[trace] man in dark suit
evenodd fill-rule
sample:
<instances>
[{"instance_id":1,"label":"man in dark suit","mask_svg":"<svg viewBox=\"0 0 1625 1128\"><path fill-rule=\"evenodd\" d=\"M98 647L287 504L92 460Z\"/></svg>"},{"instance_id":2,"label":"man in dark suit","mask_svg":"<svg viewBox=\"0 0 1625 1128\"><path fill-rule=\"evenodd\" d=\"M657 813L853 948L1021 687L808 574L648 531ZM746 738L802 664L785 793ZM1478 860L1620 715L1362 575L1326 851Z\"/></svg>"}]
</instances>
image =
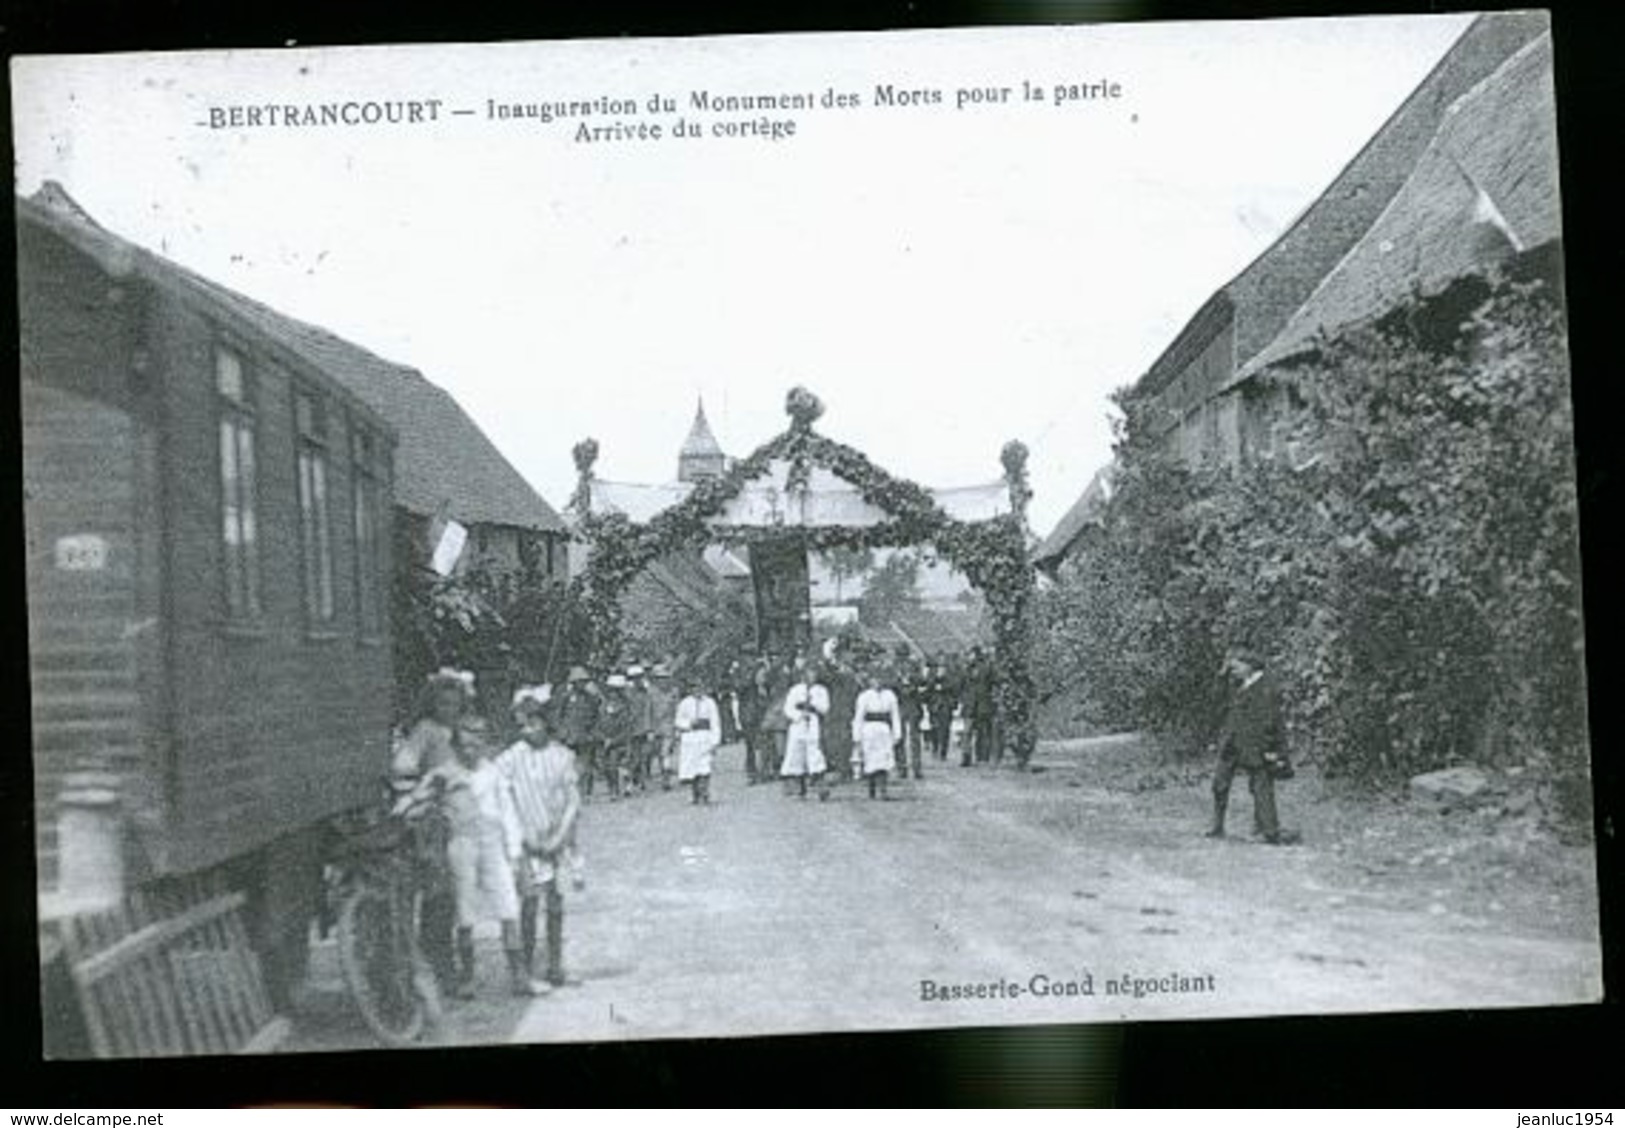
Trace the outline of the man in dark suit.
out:
<instances>
[{"instance_id":1,"label":"man in dark suit","mask_svg":"<svg viewBox=\"0 0 1625 1128\"><path fill-rule=\"evenodd\" d=\"M995 719L995 674L991 658L978 646L973 646L967 673L968 690L965 709L971 732L971 746L974 750L974 760L979 763L997 762L1001 757L1002 750L997 745Z\"/></svg>"},{"instance_id":2,"label":"man in dark suit","mask_svg":"<svg viewBox=\"0 0 1625 1128\"><path fill-rule=\"evenodd\" d=\"M923 709L924 680L911 652L905 644L897 644L888 676L888 685L898 699L900 716L903 724L903 739L897 753L899 778L909 779L911 768L914 779L922 778L920 725Z\"/></svg>"},{"instance_id":3,"label":"man in dark suit","mask_svg":"<svg viewBox=\"0 0 1625 1128\"><path fill-rule=\"evenodd\" d=\"M946 761L950 742L952 720L957 699L955 690L950 676L941 661L933 661L928 670L925 681L924 698L930 721L930 743L933 755L937 761Z\"/></svg>"},{"instance_id":4,"label":"man in dark suit","mask_svg":"<svg viewBox=\"0 0 1625 1128\"><path fill-rule=\"evenodd\" d=\"M599 768L600 724L600 697L585 668L577 666L570 671L566 691L557 704L562 721L562 734L567 745L576 752L581 791L584 797L592 796L593 782Z\"/></svg>"},{"instance_id":5,"label":"man in dark suit","mask_svg":"<svg viewBox=\"0 0 1625 1128\"><path fill-rule=\"evenodd\" d=\"M1290 771L1278 685L1273 675L1250 658L1235 658L1230 662L1230 672L1240 683L1217 739L1218 763L1213 781L1214 814L1208 837L1223 837L1231 783L1238 770L1246 773L1253 802L1254 830L1264 842L1282 846L1300 841L1298 833L1280 829L1275 799L1275 778L1285 778Z\"/></svg>"}]
</instances>

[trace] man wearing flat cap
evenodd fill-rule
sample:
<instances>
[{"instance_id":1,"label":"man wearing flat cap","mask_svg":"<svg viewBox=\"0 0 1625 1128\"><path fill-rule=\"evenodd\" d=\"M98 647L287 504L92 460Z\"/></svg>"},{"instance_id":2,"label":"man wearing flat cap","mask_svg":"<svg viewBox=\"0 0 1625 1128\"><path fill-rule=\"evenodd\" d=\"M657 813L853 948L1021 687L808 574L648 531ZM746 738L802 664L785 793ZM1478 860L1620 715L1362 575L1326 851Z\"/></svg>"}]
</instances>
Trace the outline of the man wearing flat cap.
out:
<instances>
[{"instance_id":1,"label":"man wearing flat cap","mask_svg":"<svg viewBox=\"0 0 1625 1128\"><path fill-rule=\"evenodd\" d=\"M657 722L652 707L651 688L645 667L640 663L634 661L628 665L625 675L627 683L626 694L631 719L630 726L631 731L626 758L626 767L631 787L640 791L647 790L650 752Z\"/></svg>"},{"instance_id":2,"label":"man wearing flat cap","mask_svg":"<svg viewBox=\"0 0 1625 1128\"><path fill-rule=\"evenodd\" d=\"M1228 671L1238 684L1227 716L1217 738L1218 762L1212 785L1214 804L1213 820L1207 835L1216 839L1225 835L1225 819L1231 785L1237 770L1246 773L1253 802L1254 831L1262 841L1276 846L1299 842L1298 833L1280 829L1275 798L1275 780L1291 776L1278 682L1252 654L1241 654L1229 660Z\"/></svg>"},{"instance_id":3,"label":"man wearing flat cap","mask_svg":"<svg viewBox=\"0 0 1625 1128\"><path fill-rule=\"evenodd\" d=\"M628 761L635 734L636 720L628 693L628 682L624 674L614 673L606 678L599 718L600 762L612 801L618 799L625 793L628 776Z\"/></svg>"},{"instance_id":4,"label":"man wearing flat cap","mask_svg":"<svg viewBox=\"0 0 1625 1128\"><path fill-rule=\"evenodd\" d=\"M650 765L649 772L651 778L658 778L663 790L670 790L676 767L675 751L677 739L673 719L680 696L674 683L671 669L667 663L659 662L651 670L650 707L656 722L651 739Z\"/></svg>"},{"instance_id":5,"label":"man wearing flat cap","mask_svg":"<svg viewBox=\"0 0 1625 1128\"><path fill-rule=\"evenodd\" d=\"M577 755L582 795L592 795L594 778L598 770L600 699L585 667L575 666L570 671L564 694L557 704L563 740Z\"/></svg>"}]
</instances>

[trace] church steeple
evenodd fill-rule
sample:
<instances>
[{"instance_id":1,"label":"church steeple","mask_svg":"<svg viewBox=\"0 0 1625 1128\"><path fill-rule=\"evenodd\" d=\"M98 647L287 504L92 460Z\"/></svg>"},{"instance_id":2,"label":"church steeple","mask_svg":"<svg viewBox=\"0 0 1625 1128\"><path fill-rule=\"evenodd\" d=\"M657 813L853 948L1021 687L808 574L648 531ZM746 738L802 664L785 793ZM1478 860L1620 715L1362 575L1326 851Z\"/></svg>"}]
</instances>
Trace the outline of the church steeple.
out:
<instances>
[{"instance_id":1,"label":"church steeple","mask_svg":"<svg viewBox=\"0 0 1625 1128\"><path fill-rule=\"evenodd\" d=\"M721 476L726 470L727 459L710 428L701 398L698 403L695 417L688 436L680 448L678 466L678 481L690 483Z\"/></svg>"}]
</instances>

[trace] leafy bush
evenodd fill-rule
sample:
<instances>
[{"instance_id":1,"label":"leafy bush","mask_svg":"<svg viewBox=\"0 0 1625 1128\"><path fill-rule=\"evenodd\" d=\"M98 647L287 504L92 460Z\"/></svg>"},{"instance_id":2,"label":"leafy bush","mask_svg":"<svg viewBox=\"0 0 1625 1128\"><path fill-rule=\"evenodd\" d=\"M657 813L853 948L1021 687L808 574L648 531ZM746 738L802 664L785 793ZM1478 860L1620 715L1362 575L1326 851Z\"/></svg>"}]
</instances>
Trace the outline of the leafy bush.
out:
<instances>
[{"instance_id":1,"label":"leafy bush","mask_svg":"<svg viewBox=\"0 0 1625 1128\"><path fill-rule=\"evenodd\" d=\"M512 689L527 682L561 680L585 654L589 634L585 615L573 590L561 584L547 584L532 576L478 570L442 578L427 568L397 567L393 589L394 658L397 718L410 719L418 708L427 675L444 666L469 670L476 674L482 704L493 716L504 716ZM397 546L396 560L410 561L414 545L407 541Z\"/></svg>"},{"instance_id":2,"label":"leafy bush","mask_svg":"<svg viewBox=\"0 0 1625 1128\"><path fill-rule=\"evenodd\" d=\"M1266 375L1296 408L1288 451L1232 469L1187 468L1166 451L1131 395L1121 394L1116 487L1103 521L1037 608L1045 695L1082 685L1089 718L1099 725L1144 727L1191 746L1209 734L1225 702L1224 659L1251 650L1282 672L1295 744L1331 772L1378 782L1457 762L1532 764L1560 777L1584 777L1586 760L1577 519L1566 342L1560 309L1540 283L1497 282L1453 335L1438 333L1437 308L1416 300L1382 321L1322 342L1310 362Z\"/></svg>"}]
</instances>

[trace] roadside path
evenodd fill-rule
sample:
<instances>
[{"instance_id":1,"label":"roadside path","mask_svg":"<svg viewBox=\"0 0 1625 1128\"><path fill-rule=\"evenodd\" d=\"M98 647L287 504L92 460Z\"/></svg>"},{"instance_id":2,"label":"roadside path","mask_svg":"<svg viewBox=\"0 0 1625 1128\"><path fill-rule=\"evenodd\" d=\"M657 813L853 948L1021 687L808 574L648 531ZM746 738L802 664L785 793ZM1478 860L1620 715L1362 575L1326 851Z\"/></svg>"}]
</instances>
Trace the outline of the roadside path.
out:
<instances>
[{"instance_id":1,"label":"roadside path","mask_svg":"<svg viewBox=\"0 0 1625 1128\"><path fill-rule=\"evenodd\" d=\"M929 764L925 781L894 782L892 803L869 801L860 785L841 785L827 803L788 797L778 784L746 786L740 747L722 749L710 807L693 807L681 790L587 804L580 829L589 887L567 898L567 969L582 982L532 1002L507 995L494 931L482 941L480 999L456 1006L435 1043L551 1042L1360 1011L1521 1006L1586 1000L1601 991L1594 877L1584 851L1537 843L1521 853L1478 831L1449 833L1411 812L1325 800L1302 777L1281 792L1286 821L1306 830L1306 845L1289 849L1202 838L1207 790L1194 779L1137 789L1132 780L1146 758L1131 737L1043 745L1031 773ZM330 968L295 1045L310 1050L369 1044ZM923 985L996 985L993 997L925 1000ZM1089 983L1094 994L1036 994L1048 985ZM1231 823L1246 827L1250 800L1238 786ZM332 952L317 951L317 982ZM1127 994L1108 990L1128 976Z\"/></svg>"}]
</instances>

